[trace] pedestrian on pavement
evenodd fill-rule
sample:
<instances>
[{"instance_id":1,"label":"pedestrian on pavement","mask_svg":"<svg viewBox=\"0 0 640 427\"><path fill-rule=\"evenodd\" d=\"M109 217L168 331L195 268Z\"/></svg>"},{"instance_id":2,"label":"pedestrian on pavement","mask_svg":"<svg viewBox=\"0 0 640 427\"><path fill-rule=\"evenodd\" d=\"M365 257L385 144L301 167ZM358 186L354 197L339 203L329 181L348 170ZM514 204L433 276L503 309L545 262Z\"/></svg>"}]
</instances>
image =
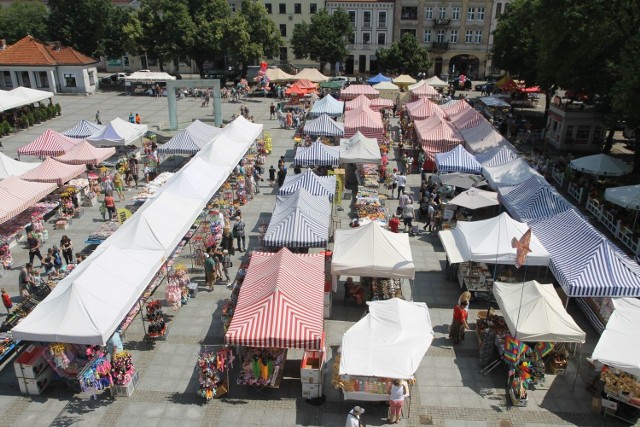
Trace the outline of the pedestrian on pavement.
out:
<instances>
[{"instance_id":1,"label":"pedestrian on pavement","mask_svg":"<svg viewBox=\"0 0 640 427\"><path fill-rule=\"evenodd\" d=\"M397 177L398 198L399 200L400 198L401 193L405 195L405 191L407 179L403 172L399 172L399 174Z\"/></svg>"},{"instance_id":2,"label":"pedestrian on pavement","mask_svg":"<svg viewBox=\"0 0 640 427\"><path fill-rule=\"evenodd\" d=\"M413 205L411 201L410 199L409 202L403 206L402 211L403 220L404 226L404 231L406 232L408 228L409 233L410 231L411 233L412 226L412 222L415 214Z\"/></svg>"},{"instance_id":3,"label":"pedestrian on pavement","mask_svg":"<svg viewBox=\"0 0 640 427\"><path fill-rule=\"evenodd\" d=\"M284 166L280 166L278 171L277 174L277 179L278 187L282 187L286 178L287 174L286 169L285 171Z\"/></svg>"},{"instance_id":4,"label":"pedestrian on pavement","mask_svg":"<svg viewBox=\"0 0 640 427\"><path fill-rule=\"evenodd\" d=\"M12 300L11 299L5 288L2 288L0 292L1 292L2 301L4 306L7 311L9 314L13 306Z\"/></svg>"},{"instance_id":5,"label":"pedestrian on pavement","mask_svg":"<svg viewBox=\"0 0 640 427\"><path fill-rule=\"evenodd\" d=\"M110 222L115 214L116 216L116 209L115 200L111 192L108 192L105 196L104 200L105 208L106 208L109 219Z\"/></svg>"},{"instance_id":6,"label":"pedestrian on pavement","mask_svg":"<svg viewBox=\"0 0 640 427\"><path fill-rule=\"evenodd\" d=\"M221 252L223 252L223 256L221 266L222 264L222 272L224 273L226 282L230 282L230 278L228 269L231 267L231 263L229 251L225 249Z\"/></svg>"},{"instance_id":7,"label":"pedestrian on pavement","mask_svg":"<svg viewBox=\"0 0 640 427\"><path fill-rule=\"evenodd\" d=\"M429 232L433 231L434 226L435 204L432 200L428 203L427 212L427 217L426 222L423 228L423 230L427 230L427 226L429 228Z\"/></svg>"},{"instance_id":8,"label":"pedestrian on pavement","mask_svg":"<svg viewBox=\"0 0 640 427\"><path fill-rule=\"evenodd\" d=\"M235 237L237 242L238 252L245 252L246 247L245 244L245 224L242 218L242 216L238 216L235 223L233 227L233 234Z\"/></svg>"},{"instance_id":9,"label":"pedestrian on pavement","mask_svg":"<svg viewBox=\"0 0 640 427\"><path fill-rule=\"evenodd\" d=\"M449 338L453 341L454 344L458 344L462 340L464 340L464 334L467 329L469 329L468 322L467 324L468 313L465 309L468 303L464 300L454 307L452 324L451 329L449 334Z\"/></svg>"},{"instance_id":10,"label":"pedestrian on pavement","mask_svg":"<svg viewBox=\"0 0 640 427\"><path fill-rule=\"evenodd\" d=\"M134 156L131 156L128 161L129 171L130 177L134 180L135 184L136 189L138 186L139 166L138 167L139 162L138 161Z\"/></svg>"},{"instance_id":11,"label":"pedestrian on pavement","mask_svg":"<svg viewBox=\"0 0 640 427\"><path fill-rule=\"evenodd\" d=\"M43 257L40 251L41 243L39 239L30 231L27 238L27 246L29 250L29 263L32 264L35 257L37 257L40 261L42 265L43 262Z\"/></svg>"},{"instance_id":12,"label":"pedestrian on pavement","mask_svg":"<svg viewBox=\"0 0 640 427\"><path fill-rule=\"evenodd\" d=\"M140 123L141 125L141 118L139 114L137 112L135 115L135 123L139 125Z\"/></svg>"},{"instance_id":13,"label":"pedestrian on pavement","mask_svg":"<svg viewBox=\"0 0 640 427\"><path fill-rule=\"evenodd\" d=\"M365 410L359 406L355 406L348 414L347 417L345 427L361 427L365 425L361 421L361 415L364 414Z\"/></svg>"},{"instance_id":14,"label":"pedestrian on pavement","mask_svg":"<svg viewBox=\"0 0 640 427\"><path fill-rule=\"evenodd\" d=\"M223 250L227 250L228 251L230 255L235 255L235 252L233 238L231 231L231 229L227 226L226 225L223 229L223 233L220 245Z\"/></svg>"},{"instance_id":15,"label":"pedestrian on pavement","mask_svg":"<svg viewBox=\"0 0 640 427\"><path fill-rule=\"evenodd\" d=\"M117 171L114 175L113 182L113 186L119 197L118 203L119 202L123 201L125 197L123 193L124 189L124 183L121 174Z\"/></svg>"},{"instance_id":16,"label":"pedestrian on pavement","mask_svg":"<svg viewBox=\"0 0 640 427\"><path fill-rule=\"evenodd\" d=\"M33 286L35 286L35 282L33 277L35 273L33 268L32 263L27 263L20 272L18 282L19 280L19 293L23 299L29 297Z\"/></svg>"},{"instance_id":17,"label":"pedestrian on pavement","mask_svg":"<svg viewBox=\"0 0 640 427\"><path fill-rule=\"evenodd\" d=\"M390 389L390 397L389 399L390 411L388 422L392 424L398 423L401 417L402 409L404 402L404 397L408 394L405 386L403 382L399 379L394 379Z\"/></svg>"},{"instance_id":18,"label":"pedestrian on pavement","mask_svg":"<svg viewBox=\"0 0 640 427\"><path fill-rule=\"evenodd\" d=\"M400 223L399 218L395 215L393 215L393 216L389 222L389 227L391 232L396 233L398 233L399 229L399 225Z\"/></svg>"},{"instance_id":19,"label":"pedestrian on pavement","mask_svg":"<svg viewBox=\"0 0 640 427\"><path fill-rule=\"evenodd\" d=\"M95 117L96 124L101 125L102 125L101 119L100 116L100 110L97 110Z\"/></svg>"},{"instance_id":20,"label":"pedestrian on pavement","mask_svg":"<svg viewBox=\"0 0 640 427\"><path fill-rule=\"evenodd\" d=\"M271 103L270 108L270 119L272 120L276 118L276 108L274 103Z\"/></svg>"},{"instance_id":21,"label":"pedestrian on pavement","mask_svg":"<svg viewBox=\"0 0 640 427\"><path fill-rule=\"evenodd\" d=\"M205 272L205 282L208 290L211 291L213 290L213 285L215 282L216 274L215 261L213 257L209 253L205 253L205 262L204 266Z\"/></svg>"},{"instance_id":22,"label":"pedestrian on pavement","mask_svg":"<svg viewBox=\"0 0 640 427\"><path fill-rule=\"evenodd\" d=\"M136 124L135 123L135 117L133 113L131 111L130 114L128 118L130 123Z\"/></svg>"},{"instance_id":23,"label":"pedestrian on pavement","mask_svg":"<svg viewBox=\"0 0 640 427\"><path fill-rule=\"evenodd\" d=\"M394 196L394 192L398 185L398 171L395 167L391 176L391 198L395 197Z\"/></svg>"},{"instance_id":24,"label":"pedestrian on pavement","mask_svg":"<svg viewBox=\"0 0 640 427\"><path fill-rule=\"evenodd\" d=\"M73 263L73 245L71 239L66 235L62 235L60 242L60 247L65 261L67 265Z\"/></svg>"},{"instance_id":25,"label":"pedestrian on pavement","mask_svg":"<svg viewBox=\"0 0 640 427\"><path fill-rule=\"evenodd\" d=\"M271 165L269 169L269 179L270 187L273 187L275 182L276 169L275 169L273 165Z\"/></svg>"}]
</instances>

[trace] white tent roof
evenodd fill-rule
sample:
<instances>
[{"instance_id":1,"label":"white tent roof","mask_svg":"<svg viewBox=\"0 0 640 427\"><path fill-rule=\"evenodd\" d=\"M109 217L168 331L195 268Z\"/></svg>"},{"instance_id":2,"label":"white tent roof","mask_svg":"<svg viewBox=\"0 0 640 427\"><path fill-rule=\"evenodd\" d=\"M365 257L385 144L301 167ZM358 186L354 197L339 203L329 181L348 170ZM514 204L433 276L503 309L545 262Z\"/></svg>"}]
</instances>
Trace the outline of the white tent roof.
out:
<instances>
[{"instance_id":1,"label":"white tent roof","mask_svg":"<svg viewBox=\"0 0 640 427\"><path fill-rule=\"evenodd\" d=\"M335 230L335 241L331 267L331 274L336 275L346 275L385 278L400 278L413 279L415 275L415 267L412 256L408 234L394 233L386 230L374 221L370 223L356 228Z\"/></svg>"},{"instance_id":2,"label":"white tent roof","mask_svg":"<svg viewBox=\"0 0 640 427\"><path fill-rule=\"evenodd\" d=\"M632 167L623 161L605 154L596 154L572 160L569 166L575 170L597 175L618 176L624 175L632 171Z\"/></svg>"},{"instance_id":3,"label":"white tent roof","mask_svg":"<svg viewBox=\"0 0 640 427\"><path fill-rule=\"evenodd\" d=\"M136 140L140 138L146 133L148 129L147 125L139 125L128 122L117 117L107 124L103 131L87 138L87 141L97 146L121 146L133 144Z\"/></svg>"},{"instance_id":4,"label":"white tent roof","mask_svg":"<svg viewBox=\"0 0 640 427\"><path fill-rule=\"evenodd\" d=\"M424 80L426 84L428 84L433 87L448 87L449 85L448 83L442 80L438 77L434 76L425 80Z\"/></svg>"},{"instance_id":5,"label":"white tent roof","mask_svg":"<svg viewBox=\"0 0 640 427\"><path fill-rule=\"evenodd\" d=\"M26 104L30 104L48 99L54 96L53 92L34 89L21 86L8 91L9 95L22 99Z\"/></svg>"},{"instance_id":6,"label":"white tent roof","mask_svg":"<svg viewBox=\"0 0 640 427\"><path fill-rule=\"evenodd\" d=\"M609 319L605 330L602 334L593 352L593 359L631 374L640 377L640 330L637 325L640 325L640 300L633 298L621 298L619 299L613 299L615 310Z\"/></svg>"},{"instance_id":7,"label":"white tent roof","mask_svg":"<svg viewBox=\"0 0 640 427\"><path fill-rule=\"evenodd\" d=\"M242 116L239 116L225 127L222 134L223 134L235 141L249 142L253 143L263 131L263 125L250 122Z\"/></svg>"},{"instance_id":8,"label":"white tent roof","mask_svg":"<svg viewBox=\"0 0 640 427\"><path fill-rule=\"evenodd\" d=\"M379 146L375 138L368 138L358 131L350 138L340 140L340 163L364 163L381 164L381 155Z\"/></svg>"},{"instance_id":9,"label":"white tent roof","mask_svg":"<svg viewBox=\"0 0 640 427\"><path fill-rule=\"evenodd\" d=\"M10 176L16 176L20 175L41 165L41 162L26 162L15 160L4 154L0 152L0 180L6 178Z\"/></svg>"},{"instance_id":10,"label":"white tent roof","mask_svg":"<svg viewBox=\"0 0 640 427\"><path fill-rule=\"evenodd\" d=\"M404 379L409 379L413 377L432 342L434 335L427 303L409 302L396 298L387 300L369 302L369 313L346 332L342 339L339 374Z\"/></svg>"},{"instance_id":11,"label":"white tent roof","mask_svg":"<svg viewBox=\"0 0 640 427\"><path fill-rule=\"evenodd\" d=\"M490 206L500 205L497 193L476 188L472 188L459 194L447 203L470 209L478 209Z\"/></svg>"},{"instance_id":12,"label":"white tent roof","mask_svg":"<svg viewBox=\"0 0 640 427\"><path fill-rule=\"evenodd\" d=\"M130 75L125 77L125 81L134 82L152 83L159 82L165 82L171 80L176 80L176 76L172 76L165 72L152 72L148 70L142 70L130 74Z\"/></svg>"},{"instance_id":13,"label":"white tent roof","mask_svg":"<svg viewBox=\"0 0 640 427\"><path fill-rule=\"evenodd\" d=\"M23 98L13 95L8 91L0 90L0 111L4 111L8 110L28 104Z\"/></svg>"},{"instance_id":14,"label":"white tent roof","mask_svg":"<svg viewBox=\"0 0 640 427\"><path fill-rule=\"evenodd\" d=\"M381 82L371 86L375 89L379 91L383 90L386 91L399 91L400 89L398 86L391 82Z\"/></svg>"},{"instance_id":15,"label":"white tent roof","mask_svg":"<svg viewBox=\"0 0 640 427\"><path fill-rule=\"evenodd\" d=\"M530 281L517 284L512 283L494 282L493 293L498 303L510 331L516 338L526 342L562 342L585 343L586 335L575 322L565 309L557 293L552 284L541 284L536 281Z\"/></svg>"},{"instance_id":16,"label":"white tent roof","mask_svg":"<svg viewBox=\"0 0 640 427\"><path fill-rule=\"evenodd\" d=\"M640 185L632 185L628 186L624 186L608 188L605 190L604 197L608 201L628 209L636 210L640 210Z\"/></svg>"},{"instance_id":17,"label":"white tent roof","mask_svg":"<svg viewBox=\"0 0 640 427\"><path fill-rule=\"evenodd\" d=\"M482 175L486 177L492 189L494 189L500 186L511 186L519 184L525 181L532 176L536 175L540 176L540 174L531 167L530 167L528 163L520 158L517 158L505 164L491 167L483 167Z\"/></svg>"},{"instance_id":18,"label":"white tent roof","mask_svg":"<svg viewBox=\"0 0 640 427\"><path fill-rule=\"evenodd\" d=\"M520 239L529 228L527 224L516 221L506 213L490 219L471 222L459 221L455 229L439 231L439 236L451 264L469 261L497 264L503 264L514 265L516 258L516 250L511 243L513 238ZM540 242L533 232L530 243L531 252L526 259L526 265L541 266L548 266L550 259L550 255Z\"/></svg>"},{"instance_id":19,"label":"white tent roof","mask_svg":"<svg viewBox=\"0 0 640 427\"><path fill-rule=\"evenodd\" d=\"M300 80L305 79L310 81L314 83L324 82L329 80L329 77L325 76L319 71L315 68L305 68L293 76L295 80Z\"/></svg>"}]
</instances>

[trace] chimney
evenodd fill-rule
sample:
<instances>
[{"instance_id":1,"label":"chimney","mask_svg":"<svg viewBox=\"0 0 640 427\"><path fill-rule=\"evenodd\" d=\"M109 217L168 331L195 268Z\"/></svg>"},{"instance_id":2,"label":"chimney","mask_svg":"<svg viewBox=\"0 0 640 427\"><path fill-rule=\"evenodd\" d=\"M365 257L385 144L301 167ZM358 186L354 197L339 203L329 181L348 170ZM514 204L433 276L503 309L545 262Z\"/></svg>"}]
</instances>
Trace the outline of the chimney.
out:
<instances>
[{"instance_id":1,"label":"chimney","mask_svg":"<svg viewBox=\"0 0 640 427\"><path fill-rule=\"evenodd\" d=\"M49 46L55 51L59 51L61 48L61 42L59 41L51 41L50 43L49 41Z\"/></svg>"},{"instance_id":2,"label":"chimney","mask_svg":"<svg viewBox=\"0 0 640 427\"><path fill-rule=\"evenodd\" d=\"M0 39L0 50L2 50L2 51L6 49L7 45L6 43L6 39Z\"/></svg>"}]
</instances>

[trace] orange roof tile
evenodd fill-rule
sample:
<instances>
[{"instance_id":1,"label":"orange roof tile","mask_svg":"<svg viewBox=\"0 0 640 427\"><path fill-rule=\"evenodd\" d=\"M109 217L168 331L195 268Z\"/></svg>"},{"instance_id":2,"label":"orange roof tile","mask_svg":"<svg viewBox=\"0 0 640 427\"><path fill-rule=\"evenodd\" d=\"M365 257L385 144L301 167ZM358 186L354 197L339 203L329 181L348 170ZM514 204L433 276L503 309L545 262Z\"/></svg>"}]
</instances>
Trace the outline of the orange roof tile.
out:
<instances>
[{"instance_id":1,"label":"orange roof tile","mask_svg":"<svg viewBox=\"0 0 640 427\"><path fill-rule=\"evenodd\" d=\"M0 51L0 65L50 66L55 65L83 65L96 63L96 60L77 51L70 47L62 46L58 49L51 45L41 42L29 35L9 46L4 51Z\"/></svg>"}]
</instances>

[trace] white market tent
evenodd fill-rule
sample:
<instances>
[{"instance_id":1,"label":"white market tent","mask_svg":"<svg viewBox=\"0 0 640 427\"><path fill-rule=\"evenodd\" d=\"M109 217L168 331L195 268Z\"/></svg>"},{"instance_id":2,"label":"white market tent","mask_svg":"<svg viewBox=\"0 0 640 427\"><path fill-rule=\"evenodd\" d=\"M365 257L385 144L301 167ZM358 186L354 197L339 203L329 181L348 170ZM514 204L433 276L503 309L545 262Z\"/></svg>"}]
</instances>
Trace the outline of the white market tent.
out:
<instances>
[{"instance_id":1,"label":"white market tent","mask_svg":"<svg viewBox=\"0 0 640 427\"><path fill-rule=\"evenodd\" d=\"M328 81L329 77L325 76L319 72L316 68L305 68L293 76L295 80L301 80L305 79L310 81L314 83L318 83Z\"/></svg>"},{"instance_id":2,"label":"white market tent","mask_svg":"<svg viewBox=\"0 0 640 427\"><path fill-rule=\"evenodd\" d=\"M208 125L198 120L196 120L188 126L180 131L158 149L158 152L162 154L194 154L199 151L217 136L224 132L224 128L220 128Z\"/></svg>"},{"instance_id":3,"label":"white market tent","mask_svg":"<svg viewBox=\"0 0 640 427\"><path fill-rule=\"evenodd\" d=\"M358 131L357 133L350 138L340 140L340 163L346 164L349 163L360 163L381 164L381 154L379 146L375 138L368 138Z\"/></svg>"},{"instance_id":4,"label":"white market tent","mask_svg":"<svg viewBox=\"0 0 640 427\"><path fill-rule=\"evenodd\" d=\"M505 319L510 332L521 341L530 342L548 342L585 343L586 335L575 322L565 309L561 300L552 284L541 284L534 280L519 284L495 282L493 288L493 293Z\"/></svg>"},{"instance_id":5,"label":"white market tent","mask_svg":"<svg viewBox=\"0 0 640 427\"><path fill-rule=\"evenodd\" d=\"M608 188L605 191L604 196L606 200L610 202L631 210L640 210L640 185L632 185L628 186L623 186Z\"/></svg>"},{"instance_id":6,"label":"white market tent","mask_svg":"<svg viewBox=\"0 0 640 427\"><path fill-rule=\"evenodd\" d=\"M492 264L503 264L514 265L516 258L516 249L512 247L512 238L520 239L529 228L527 224L516 221L505 212L493 218L473 222L459 221L455 229L439 231L439 236L451 264L469 261L480 262ZM532 232L530 244L531 252L527 256L525 264L532 266L548 266L550 259L550 254Z\"/></svg>"},{"instance_id":7,"label":"white market tent","mask_svg":"<svg viewBox=\"0 0 640 427\"><path fill-rule=\"evenodd\" d=\"M471 188L459 194L448 202L450 204L474 210L486 207L499 205L498 194L494 192L483 190L476 188Z\"/></svg>"},{"instance_id":8,"label":"white market tent","mask_svg":"<svg viewBox=\"0 0 640 427\"><path fill-rule=\"evenodd\" d=\"M8 91L0 90L0 111L4 111L23 106L27 104L24 99L10 94Z\"/></svg>"},{"instance_id":9,"label":"white market tent","mask_svg":"<svg viewBox=\"0 0 640 427\"><path fill-rule=\"evenodd\" d=\"M369 313L348 330L342 338L339 374L404 379L409 379L413 377L433 340L434 334L428 308L426 303L410 302L396 298L387 300L368 302ZM364 396L350 396L345 398L356 398Z\"/></svg>"},{"instance_id":10,"label":"white market tent","mask_svg":"<svg viewBox=\"0 0 640 427\"><path fill-rule=\"evenodd\" d=\"M436 88L441 87L448 87L449 85L448 83L442 80L438 77L437 76L433 76L423 81L427 84L431 86Z\"/></svg>"},{"instance_id":11,"label":"white market tent","mask_svg":"<svg viewBox=\"0 0 640 427\"><path fill-rule=\"evenodd\" d=\"M285 82L294 81L297 79L292 75L287 73L280 69L281 68L275 67L277 68L268 68L265 73L269 80L270 81L276 83L281 82Z\"/></svg>"},{"instance_id":12,"label":"white market tent","mask_svg":"<svg viewBox=\"0 0 640 427\"><path fill-rule=\"evenodd\" d=\"M540 176L541 175L524 160L518 158L502 165L494 166L483 166L482 174L487 180L491 188L495 189L501 186L510 186L517 185L536 175Z\"/></svg>"},{"instance_id":13,"label":"white market tent","mask_svg":"<svg viewBox=\"0 0 640 427\"><path fill-rule=\"evenodd\" d=\"M334 246L331 267L331 272L333 276L333 291L337 291L337 279L341 275L382 278L396 278L413 280L415 276L415 269L408 234L398 233L393 233L385 229L376 222L372 222L363 226L349 229L340 229L335 231Z\"/></svg>"},{"instance_id":14,"label":"white market tent","mask_svg":"<svg viewBox=\"0 0 640 427\"><path fill-rule=\"evenodd\" d=\"M21 86L8 91L10 95L23 100L25 105L30 104L48 99L53 98L54 93L49 91L39 90Z\"/></svg>"},{"instance_id":15,"label":"white market tent","mask_svg":"<svg viewBox=\"0 0 640 427\"><path fill-rule=\"evenodd\" d=\"M125 82L148 83L164 82L174 80L177 78L165 72L152 72L148 70L141 70L136 72L131 73L129 76L125 76Z\"/></svg>"},{"instance_id":16,"label":"white market tent","mask_svg":"<svg viewBox=\"0 0 640 427\"><path fill-rule=\"evenodd\" d=\"M4 179L10 176L16 176L20 175L41 165L41 162L25 162L16 160L11 158L3 153L0 153L0 180Z\"/></svg>"},{"instance_id":17,"label":"white market tent","mask_svg":"<svg viewBox=\"0 0 640 427\"><path fill-rule=\"evenodd\" d=\"M596 154L572 160L569 165L573 169L582 172L595 175L617 176L621 176L631 172L632 166L620 160L605 154Z\"/></svg>"},{"instance_id":18,"label":"white market tent","mask_svg":"<svg viewBox=\"0 0 640 427\"><path fill-rule=\"evenodd\" d=\"M640 300L633 298L621 298L617 299L613 299L614 310L607 323L606 328L602 334L592 354L593 359L610 366L631 374L637 377L640 376L640 359L638 356L640 353L640 330L637 325L640 325Z\"/></svg>"},{"instance_id":19,"label":"white market tent","mask_svg":"<svg viewBox=\"0 0 640 427\"><path fill-rule=\"evenodd\" d=\"M131 145L144 136L148 129L147 125L139 125L128 122L119 118L115 118L105 126L104 131L91 136L86 140L94 145L99 146L120 146Z\"/></svg>"},{"instance_id":20,"label":"white market tent","mask_svg":"<svg viewBox=\"0 0 640 427\"><path fill-rule=\"evenodd\" d=\"M344 111L345 104L343 101L339 101L334 98L329 94L314 103L309 113L309 117L317 117L325 114L332 117L338 117L342 115Z\"/></svg>"}]
</instances>

